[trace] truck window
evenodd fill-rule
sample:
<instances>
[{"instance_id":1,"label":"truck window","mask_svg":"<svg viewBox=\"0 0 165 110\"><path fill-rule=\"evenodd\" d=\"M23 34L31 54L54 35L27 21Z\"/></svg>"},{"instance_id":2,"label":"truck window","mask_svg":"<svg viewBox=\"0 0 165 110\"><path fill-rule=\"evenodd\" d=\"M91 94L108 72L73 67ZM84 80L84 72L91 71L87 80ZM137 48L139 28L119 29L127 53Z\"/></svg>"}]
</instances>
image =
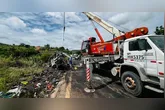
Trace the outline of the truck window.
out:
<instances>
[{"instance_id":1,"label":"truck window","mask_svg":"<svg viewBox=\"0 0 165 110\"><path fill-rule=\"evenodd\" d=\"M137 41L130 41L129 44L129 51L134 51L139 50L138 43Z\"/></svg>"},{"instance_id":2,"label":"truck window","mask_svg":"<svg viewBox=\"0 0 165 110\"><path fill-rule=\"evenodd\" d=\"M89 44L89 41L84 41L82 46L82 50L86 49L88 44Z\"/></svg>"},{"instance_id":3,"label":"truck window","mask_svg":"<svg viewBox=\"0 0 165 110\"><path fill-rule=\"evenodd\" d=\"M150 45L149 45L147 41L146 43L144 39L139 39L141 40L130 41L129 44L129 51L134 51L145 50L145 45L147 45L147 49L150 50L148 49L152 49Z\"/></svg>"},{"instance_id":4,"label":"truck window","mask_svg":"<svg viewBox=\"0 0 165 110\"><path fill-rule=\"evenodd\" d=\"M150 45L148 44L149 43L144 40L146 39L141 39L138 41L139 49L140 50L145 50L145 44L147 49L147 50L152 49Z\"/></svg>"},{"instance_id":5,"label":"truck window","mask_svg":"<svg viewBox=\"0 0 165 110\"><path fill-rule=\"evenodd\" d=\"M161 36L149 36L149 38L158 48L164 52L164 36L163 35Z\"/></svg>"}]
</instances>

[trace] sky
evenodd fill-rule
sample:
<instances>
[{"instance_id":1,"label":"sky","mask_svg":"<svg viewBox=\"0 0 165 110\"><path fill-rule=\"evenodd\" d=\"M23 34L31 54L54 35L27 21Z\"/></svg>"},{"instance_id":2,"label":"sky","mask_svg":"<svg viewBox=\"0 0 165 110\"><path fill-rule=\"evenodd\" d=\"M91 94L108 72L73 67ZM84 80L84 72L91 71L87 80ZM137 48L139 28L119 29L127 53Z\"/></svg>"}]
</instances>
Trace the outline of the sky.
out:
<instances>
[{"instance_id":1,"label":"sky","mask_svg":"<svg viewBox=\"0 0 165 110\"><path fill-rule=\"evenodd\" d=\"M63 38L64 16L64 12L35 12L37 13L31 12L0 12L0 43L11 44L18 44L23 43L35 46L43 46L47 44L48 44L52 47L59 47L63 46L71 50L74 49L79 49L81 48L81 44L83 40L87 40L90 37L96 37L98 42L99 40L90 21L88 19L83 13L79 12L65 12L65 31L64 36ZM149 34L153 34L155 30L156 26L164 26L164 13L162 12L120 12L122 13L114 12L92 12L97 15L110 24L114 26L118 29L127 32L139 27L144 26L148 27L149 31ZM112 35L100 26L99 25L95 23L96 26L105 40L110 40L112 39Z\"/></svg>"}]
</instances>

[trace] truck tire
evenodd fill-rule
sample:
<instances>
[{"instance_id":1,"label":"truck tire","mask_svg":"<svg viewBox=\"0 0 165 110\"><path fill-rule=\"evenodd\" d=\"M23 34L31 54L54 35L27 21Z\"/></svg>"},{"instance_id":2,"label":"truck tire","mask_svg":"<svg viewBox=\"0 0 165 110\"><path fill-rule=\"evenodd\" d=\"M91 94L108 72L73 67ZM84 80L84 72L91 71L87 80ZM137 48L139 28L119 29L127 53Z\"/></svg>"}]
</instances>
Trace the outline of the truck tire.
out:
<instances>
[{"instance_id":1,"label":"truck tire","mask_svg":"<svg viewBox=\"0 0 165 110\"><path fill-rule=\"evenodd\" d=\"M133 72L131 71L127 71L123 73L121 77L121 81L122 85L126 91L133 95L133 96L137 96L136 97L141 95L142 93L143 85L140 79L140 77Z\"/></svg>"}]
</instances>

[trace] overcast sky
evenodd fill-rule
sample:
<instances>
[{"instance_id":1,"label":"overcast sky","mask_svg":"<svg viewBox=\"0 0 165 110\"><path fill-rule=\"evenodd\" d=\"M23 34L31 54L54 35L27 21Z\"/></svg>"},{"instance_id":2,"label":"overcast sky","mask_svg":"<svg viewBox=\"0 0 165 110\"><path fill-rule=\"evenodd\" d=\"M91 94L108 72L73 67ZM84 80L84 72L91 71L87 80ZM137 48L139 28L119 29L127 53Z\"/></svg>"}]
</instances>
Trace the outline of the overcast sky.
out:
<instances>
[{"instance_id":1,"label":"overcast sky","mask_svg":"<svg viewBox=\"0 0 165 110\"><path fill-rule=\"evenodd\" d=\"M46 12L38 13L40 12L35 13L27 12L0 12L0 41L1 43L12 44L18 44L23 43L36 46L42 46L48 44L50 44L50 46L56 47L64 46L65 48L72 49L80 49L82 40L87 40L90 36L98 38L92 26L90 21L88 19L83 13L68 12L67 11L65 16L66 24L65 22L66 27L64 39L64 42L63 39L63 29L64 23L63 25L64 16L63 12ZM94 12L94 14L96 14L109 23L119 29L126 32L138 27L145 26L149 28L149 33L152 34L154 33L156 26L160 26L160 25L164 26L164 13L162 12L131 12L133 13L126 12L122 13L110 12ZM108 32L98 25L96 24L97 27L105 40L109 40L112 39L112 35Z\"/></svg>"}]
</instances>

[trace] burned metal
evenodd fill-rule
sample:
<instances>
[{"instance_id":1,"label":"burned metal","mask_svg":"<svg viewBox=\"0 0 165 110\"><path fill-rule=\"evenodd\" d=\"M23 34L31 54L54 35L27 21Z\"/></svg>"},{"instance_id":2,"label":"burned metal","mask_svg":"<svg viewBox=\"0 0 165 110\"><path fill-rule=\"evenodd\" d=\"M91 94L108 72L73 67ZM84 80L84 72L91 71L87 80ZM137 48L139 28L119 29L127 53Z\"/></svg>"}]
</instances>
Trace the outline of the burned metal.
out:
<instances>
[{"instance_id":1,"label":"burned metal","mask_svg":"<svg viewBox=\"0 0 165 110\"><path fill-rule=\"evenodd\" d=\"M72 57L67 54L63 52L57 52L49 58L49 67L57 68L58 69L62 70L67 69L68 70L70 68L69 63L69 59Z\"/></svg>"}]
</instances>

